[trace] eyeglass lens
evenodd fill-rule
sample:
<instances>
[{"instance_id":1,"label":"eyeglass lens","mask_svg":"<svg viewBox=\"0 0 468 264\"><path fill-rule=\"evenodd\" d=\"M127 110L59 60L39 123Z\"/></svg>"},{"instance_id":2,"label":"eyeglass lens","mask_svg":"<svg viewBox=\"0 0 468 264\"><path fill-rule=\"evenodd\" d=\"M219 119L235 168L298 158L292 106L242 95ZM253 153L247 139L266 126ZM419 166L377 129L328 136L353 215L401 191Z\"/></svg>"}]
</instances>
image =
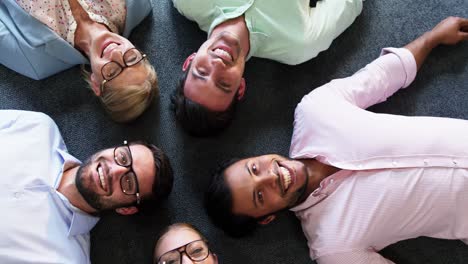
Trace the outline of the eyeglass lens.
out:
<instances>
[{"instance_id":1,"label":"eyeglass lens","mask_svg":"<svg viewBox=\"0 0 468 264\"><path fill-rule=\"evenodd\" d=\"M194 261L202 261L208 257L209 253L208 245L202 240L197 240L199 241L194 241L190 243L185 246L185 250L181 252L177 249L172 250L162 255L159 261L160 264L180 264L182 257L182 252L185 252L190 259Z\"/></svg>"},{"instance_id":2,"label":"eyeglass lens","mask_svg":"<svg viewBox=\"0 0 468 264\"><path fill-rule=\"evenodd\" d=\"M118 63L114 61L109 62L103 66L102 70L103 76L104 74L105 79L109 80L114 78L122 72L124 68ZM142 60L143 56L141 52L134 48L133 48L126 51L123 56L123 59L126 67L130 67L136 64Z\"/></svg>"},{"instance_id":3,"label":"eyeglass lens","mask_svg":"<svg viewBox=\"0 0 468 264\"><path fill-rule=\"evenodd\" d=\"M137 185L136 180L137 178L132 169L125 174L121 177L120 181L122 189L126 194L136 194L137 192ZM131 167L132 163L132 158L129 147L125 145L126 146L121 146L115 149L114 154L114 158L117 164L124 167Z\"/></svg>"}]
</instances>

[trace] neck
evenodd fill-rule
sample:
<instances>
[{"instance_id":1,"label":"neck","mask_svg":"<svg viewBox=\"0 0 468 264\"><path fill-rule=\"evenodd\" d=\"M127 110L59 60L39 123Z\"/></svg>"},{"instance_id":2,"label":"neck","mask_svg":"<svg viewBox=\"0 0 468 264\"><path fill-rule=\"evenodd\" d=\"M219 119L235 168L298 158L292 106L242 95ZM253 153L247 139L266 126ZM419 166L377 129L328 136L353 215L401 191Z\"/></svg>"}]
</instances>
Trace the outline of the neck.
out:
<instances>
[{"instance_id":1,"label":"neck","mask_svg":"<svg viewBox=\"0 0 468 264\"><path fill-rule=\"evenodd\" d=\"M217 36L219 33L227 31L234 34L238 36L240 41L242 55L246 58L248 54L250 49L250 38L249 31L246 25L245 20L243 15L229 20L228 20L220 24L214 28L209 37Z\"/></svg>"},{"instance_id":2,"label":"neck","mask_svg":"<svg viewBox=\"0 0 468 264\"><path fill-rule=\"evenodd\" d=\"M56 190L67 198L73 206L74 206L89 214L96 213L96 210L87 203L79 192L76 186L75 181L79 167L79 165L69 169L63 172L63 175L60 182L59 186Z\"/></svg>"},{"instance_id":3,"label":"neck","mask_svg":"<svg viewBox=\"0 0 468 264\"><path fill-rule=\"evenodd\" d=\"M92 20L77 1L78 0L69 0L70 5L73 16L75 18L77 25L74 38L74 47L83 52L89 59L90 53L90 48L92 44L93 39L100 34L106 31L109 31L107 27Z\"/></svg>"},{"instance_id":4,"label":"neck","mask_svg":"<svg viewBox=\"0 0 468 264\"><path fill-rule=\"evenodd\" d=\"M299 203L301 203L315 190L320 186L320 182L327 177L337 172L341 169L322 163L314 159L302 159L298 161L300 161L305 165L308 177L308 181L304 195Z\"/></svg>"}]
</instances>

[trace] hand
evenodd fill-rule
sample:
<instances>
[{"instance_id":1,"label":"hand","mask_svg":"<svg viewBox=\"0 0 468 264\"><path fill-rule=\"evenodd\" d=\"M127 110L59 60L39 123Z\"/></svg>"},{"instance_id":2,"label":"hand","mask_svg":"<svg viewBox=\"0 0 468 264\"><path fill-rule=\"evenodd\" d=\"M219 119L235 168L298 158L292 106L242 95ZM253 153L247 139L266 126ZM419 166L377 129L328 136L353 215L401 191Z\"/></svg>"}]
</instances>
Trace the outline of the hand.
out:
<instances>
[{"instance_id":1,"label":"hand","mask_svg":"<svg viewBox=\"0 0 468 264\"><path fill-rule=\"evenodd\" d=\"M453 45L458 43L464 40L468 40L468 19L457 17L448 17L435 26L428 34L434 39L436 45L438 44Z\"/></svg>"}]
</instances>

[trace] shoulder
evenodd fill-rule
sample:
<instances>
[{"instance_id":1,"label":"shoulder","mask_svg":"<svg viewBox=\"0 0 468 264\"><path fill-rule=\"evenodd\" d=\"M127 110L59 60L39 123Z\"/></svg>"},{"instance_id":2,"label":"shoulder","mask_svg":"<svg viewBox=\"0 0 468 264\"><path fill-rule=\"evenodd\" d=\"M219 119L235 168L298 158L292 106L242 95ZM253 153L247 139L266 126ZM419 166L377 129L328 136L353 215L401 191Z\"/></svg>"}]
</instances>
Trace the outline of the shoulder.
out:
<instances>
[{"instance_id":1,"label":"shoulder","mask_svg":"<svg viewBox=\"0 0 468 264\"><path fill-rule=\"evenodd\" d=\"M57 126L53 119L49 116L43 113L39 112L28 111L10 110L2 110L0 113L0 120L3 121L3 128L9 127L19 129L31 132L32 131L37 131L39 129L54 130L58 130Z\"/></svg>"}]
</instances>

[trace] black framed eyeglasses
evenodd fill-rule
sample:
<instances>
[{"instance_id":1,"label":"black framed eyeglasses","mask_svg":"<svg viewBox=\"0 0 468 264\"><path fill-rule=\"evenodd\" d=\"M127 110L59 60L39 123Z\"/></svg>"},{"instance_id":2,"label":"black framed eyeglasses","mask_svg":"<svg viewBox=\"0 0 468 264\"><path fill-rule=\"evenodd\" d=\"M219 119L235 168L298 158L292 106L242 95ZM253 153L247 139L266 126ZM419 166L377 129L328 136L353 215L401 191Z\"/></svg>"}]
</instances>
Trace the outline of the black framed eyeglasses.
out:
<instances>
[{"instance_id":1,"label":"black framed eyeglasses","mask_svg":"<svg viewBox=\"0 0 468 264\"><path fill-rule=\"evenodd\" d=\"M123 58L124 66L115 61L110 61L105 64L101 69L101 73L103 78L101 85L101 93L103 93L104 87L105 84L118 76L125 68L134 66L146 58L146 54L144 54L136 48L130 48L123 54Z\"/></svg>"},{"instance_id":2,"label":"black framed eyeglasses","mask_svg":"<svg viewBox=\"0 0 468 264\"><path fill-rule=\"evenodd\" d=\"M139 186L137 176L133 169L132 165L133 163L131 151L129 146L126 140L125 140L122 145L115 148L114 151L114 160L116 163L118 165L129 169L129 171L123 175L120 179L120 183L121 187L123 193L127 195L135 195L137 200L136 202L138 206L140 203L140 199Z\"/></svg>"},{"instance_id":3,"label":"black framed eyeglasses","mask_svg":"<svg viewBox=\"0 0 468 264\"><path fill-rule=\"evenodd\" d=\"M182 246L175 249L169 251L161 255L157 263L160 264L182 264L182 254L185 253L188 258L195 262L199 262L205 260L209 256L210 252L208 245L206 241L202 239L198 240L195 240Z\"/></svg>"}]
</instances>

